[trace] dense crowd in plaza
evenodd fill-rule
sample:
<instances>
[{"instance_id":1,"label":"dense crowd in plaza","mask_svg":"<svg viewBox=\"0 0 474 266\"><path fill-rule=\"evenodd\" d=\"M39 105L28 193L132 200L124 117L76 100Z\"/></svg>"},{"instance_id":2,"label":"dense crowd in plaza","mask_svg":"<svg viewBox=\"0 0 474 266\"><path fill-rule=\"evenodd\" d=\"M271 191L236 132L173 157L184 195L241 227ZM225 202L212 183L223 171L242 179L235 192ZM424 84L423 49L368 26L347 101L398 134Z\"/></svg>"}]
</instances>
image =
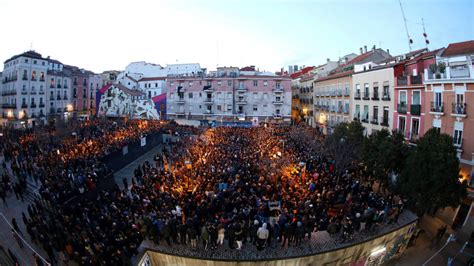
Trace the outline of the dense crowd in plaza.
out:
<instances>
[{"instance_id":1,"label":"dense crowd in plaza","mask_svg":"<svg viewBox=\"0 0 474 266\"><path fill-rule=\"evenodd\" d=\"M74 260L83 265L118 265L127 263L144 239L149 239L157 245L187 245L192 250L225 248L243 250L249 245L256 245L258 250L269 248L288 248L305 244L315 231L325 231L343 241L350 241L357 231L368 231L380 224L396 222L405 202L397 195L373 191L371 183L364 171L355 167L337 175L332 162L322 154L322 137L311 128L297 127L216 128L203 130L174 124L148 121L113 121L93 120L71 128L74 135L60 141L42 141L33 133L21 136L19 143L3 141L5 158L12 162L13 173L20 181L32 177L41 183L41 197L23 214L23 221L32 240L41 245L53 262L57 251L61 260ZM94 190L95 185L108 171L101 161L101 157L146 134L161 131L183 136L178 143L172 143L151 162L146 162L137 168L130 184L124 179L124 185L109 191L98 191L96 200L81 200L66 204L60 204L73 196L79 196L85 190ZM9 188L4 181L2 191Z\"/></svg>"}]
</instances>

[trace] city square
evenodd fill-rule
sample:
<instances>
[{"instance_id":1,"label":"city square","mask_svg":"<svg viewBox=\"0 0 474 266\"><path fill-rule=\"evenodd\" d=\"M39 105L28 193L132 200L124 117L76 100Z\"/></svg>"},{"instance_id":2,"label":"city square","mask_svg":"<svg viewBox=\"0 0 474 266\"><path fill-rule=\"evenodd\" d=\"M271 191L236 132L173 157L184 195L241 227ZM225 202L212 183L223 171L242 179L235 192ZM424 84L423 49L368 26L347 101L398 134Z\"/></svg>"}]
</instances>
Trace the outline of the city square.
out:
<instances>
[{"instance_id":1,"label":"city square","mask_svg":"<svg viewBox=\"0 0 474 266\"><path fill-rule=\"evenodd\" d=\"M304 0L292 2L275 0L249 1L184 0L129 3L124 0L77 4L75 12L70 11L71 4L53 0L16 2L0 0L4 24L15 21L21 9L27 18L4 32L11 38L0 45L0 57L4 59L1 79L0 161L0 265L217 265L230 266L353 265L474 265L474 29L472 21L473 2L465 0L430 3L420 1L347 1ZM56 39L32 30L31 42L19 33L28 31L36 12L46 12L57 11L57 16L46 16L36 22L39 27L56 27L60 33ZM84 30L81 43L78 28Z\"/></svg>"}]
</instances>

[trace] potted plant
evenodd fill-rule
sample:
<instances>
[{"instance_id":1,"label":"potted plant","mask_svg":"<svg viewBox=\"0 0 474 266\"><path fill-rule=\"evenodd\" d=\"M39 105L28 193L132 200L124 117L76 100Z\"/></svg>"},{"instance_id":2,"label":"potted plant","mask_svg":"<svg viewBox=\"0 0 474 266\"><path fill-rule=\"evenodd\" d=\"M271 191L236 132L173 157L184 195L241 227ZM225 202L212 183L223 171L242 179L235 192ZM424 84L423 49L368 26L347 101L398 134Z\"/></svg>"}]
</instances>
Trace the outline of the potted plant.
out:
<instances>
[{"instance_id":1,"label":"potted plant","mask_svg":"<svg viewBox=\"0 0 474 266\"><path fill-rule=\"evenodd\" d=\"M430 64L429 68L431 72L431 73L435 74L437 71L437 67L435 63L431 64Z\"/></svg>"}]
</instances>

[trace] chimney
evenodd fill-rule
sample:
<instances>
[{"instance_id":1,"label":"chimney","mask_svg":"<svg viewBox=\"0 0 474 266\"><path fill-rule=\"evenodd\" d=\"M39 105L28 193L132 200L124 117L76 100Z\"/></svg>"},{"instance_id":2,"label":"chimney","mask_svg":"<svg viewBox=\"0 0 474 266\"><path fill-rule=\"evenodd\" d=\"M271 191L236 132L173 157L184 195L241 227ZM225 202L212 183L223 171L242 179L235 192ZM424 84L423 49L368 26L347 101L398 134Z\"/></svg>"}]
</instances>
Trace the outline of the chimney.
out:
<instances>
[{"instance_id":1,"label":"chimney","mask_svg":"<svg viewBox=\"0 0 474 266\"><path fill-rule=\"evenodd\" d=\"M327 58L327 63L329 63L330 62L330 58Z\"/></svg>"},{"instance_id":2,"label":"chimney","mask_svg":"<svg viewBox=\"0 0 474 266\"><path fill-rule=\"evenodd\" d=\"M360 54L363 54L363 48L361 46L360 50Z\"/></svg>"},{"instance_id":3,"label":"chimney","mask_svg":"<svg viewBox=\"0 0 474 266\"><path fill-rule=\"evenodd\" d=\"M345 57L344 60L345 64L349 63L348 62L348 57Z\"/></svg>"},{"instance_id":4,"label":"chimney","mask_svg":"<svg viewBox=\"0 0 474 266\"><path fill-rule=\"evenodd\" d=\"M372 51L375 51L376 47L377 46L373 45Z\"/></svg>"},{"instance_id":5,"label":"chimney","mask_svg":"<svg viewBox=\"0 0 474 266\"><path fill-rule=\"evenodd\" d=\"M368 46L364 45L364 53L367 53L367 47Z\"/></svg>"},{"instance_id":6,"label":"chimney","mask_svg":"<svg viewBox=\"0 0 474 266\"><path fill-rule=\"evenodd\" d=\"M389 49L387 49L387 53L389 54Z\"/></svg>"}]
</instances>

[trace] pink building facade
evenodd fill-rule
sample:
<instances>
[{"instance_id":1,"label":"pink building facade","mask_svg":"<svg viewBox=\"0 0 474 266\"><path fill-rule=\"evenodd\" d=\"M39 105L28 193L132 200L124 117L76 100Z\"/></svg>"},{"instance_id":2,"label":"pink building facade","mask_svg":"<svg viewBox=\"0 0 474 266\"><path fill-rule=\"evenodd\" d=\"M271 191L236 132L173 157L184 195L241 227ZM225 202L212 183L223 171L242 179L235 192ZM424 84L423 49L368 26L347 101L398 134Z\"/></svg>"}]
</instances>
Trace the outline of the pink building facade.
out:
<instances>
[{"instance_id":1,"label":"pink building facade","mask_svg":"<svg viewBox=\"0 0 474 266\"><path fill-rule=\"evenodd\" d=\"M404 135L406 140L410 143L414 143L425 133L425 118L430 109L424 104L425 94L425 88L423 81L424 72L429 66L435 62L435 56L440 50L429 52L425 52L406 62L400 63L394 67L395 81L394 107L393 124L393 128Z\"/></svg>"},{"instance_id":2,"label":"pink building facade","mask_svg":"<svg viewBox=\"0 0 474 266\"><path fill-rule=\"evenodd\" d=\"M234 75L195 77L169 77L166 84L167 90L167 109L168 119L210 120L219 121L256 121L260 122L267 121L283 121L290 122L291 118L291 78L273 75L238 73Z\"/></svg>"}]
</instances>

